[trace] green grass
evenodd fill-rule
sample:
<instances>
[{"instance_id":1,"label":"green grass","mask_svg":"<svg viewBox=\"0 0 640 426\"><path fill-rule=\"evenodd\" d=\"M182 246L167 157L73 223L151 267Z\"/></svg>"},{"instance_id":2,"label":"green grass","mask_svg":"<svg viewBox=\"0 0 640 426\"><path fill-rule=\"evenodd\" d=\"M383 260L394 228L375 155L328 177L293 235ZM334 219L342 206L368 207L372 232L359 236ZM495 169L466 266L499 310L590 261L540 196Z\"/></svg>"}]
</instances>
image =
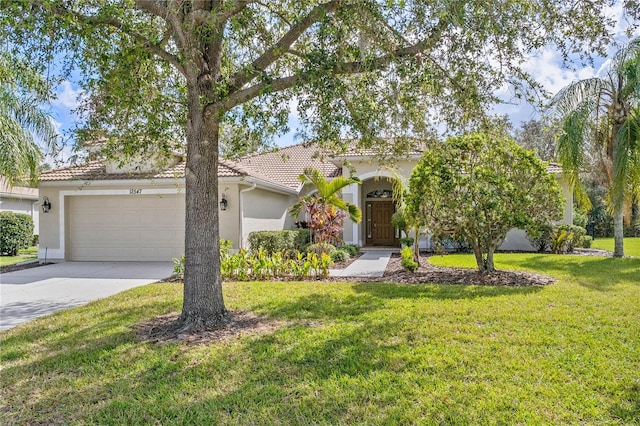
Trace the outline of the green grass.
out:
<instances>
[{"instance_id":1,"label":"green grass","mask_svg":"<svg viewBox=\"0 0 640 426\"><path fill-rule=\"evenodd\" d=\"M182 287L178 284L156 284L139 288L75 309L65 311L0 334L0 424L11 424L447 424L640 424L640 260L530 254L501 254L496 257L498 267L533 270L553 275L561 281L545 288L513 288L424 284L418 285L343 283L225 283L226 304L232 309L242 309L289 321L288 325L270 334L244 337L213 345L154 344L137 341L133 327L143 320L179 309ZM436 263L472 265L473 259L468 254L433 258Z\"/></svg>"},{"instance_id":2,"label":"green grass","mask_svg":"<svg viewBox=\"0 0 640 426\"><path fill-rule=\"evenodd\" d=\"M18 256L0 256L0 267L4 266L13 265L25 261L37 259L38 255L38 246L33 246L26 249L19 250Z\"/></svg>"},{"instance_id":3,"label":"green grass","mask_svg":"<svg viewBox=\"0 0 640 426\"><path fill-rule=\"evenodd\" d=\"M624 251L626 256L640 257L640 237L624 237ZM592 243L592 248L607 250L613 252L614 246L614 242L613 238L596 238Z\"/></svg>"}]
</instances>

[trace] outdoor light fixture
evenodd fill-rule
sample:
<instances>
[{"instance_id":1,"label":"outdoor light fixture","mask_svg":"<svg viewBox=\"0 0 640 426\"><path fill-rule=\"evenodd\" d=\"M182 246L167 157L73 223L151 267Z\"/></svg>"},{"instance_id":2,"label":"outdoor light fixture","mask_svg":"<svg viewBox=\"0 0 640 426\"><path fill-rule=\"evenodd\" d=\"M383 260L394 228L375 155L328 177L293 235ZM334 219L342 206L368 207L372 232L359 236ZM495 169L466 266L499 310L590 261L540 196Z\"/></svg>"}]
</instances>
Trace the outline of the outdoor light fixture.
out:
<instances>
[{"instance_id":1,"label":"outdoor light fixture","mask_svg":"<svg viewBox=\"0 0 640 426\"><path fill-rule=\"evenodd\" d=\"M227 208L228 202L224 193L223 192L221 201L219 203L220 209L221 211L225 211Z\"/></svg>"},{"instance_id":2,"label":"outdoor light fixture","mask_svg":"<svg viewBox=\"0 0 640 426\"><path fill-rule=\"evenodd\" d=\"M43 199L42 205L41 205L43 213L48 213L51 209L52 206L50 201L47 196L44 196Z\"/></svg>"}]
</instances>

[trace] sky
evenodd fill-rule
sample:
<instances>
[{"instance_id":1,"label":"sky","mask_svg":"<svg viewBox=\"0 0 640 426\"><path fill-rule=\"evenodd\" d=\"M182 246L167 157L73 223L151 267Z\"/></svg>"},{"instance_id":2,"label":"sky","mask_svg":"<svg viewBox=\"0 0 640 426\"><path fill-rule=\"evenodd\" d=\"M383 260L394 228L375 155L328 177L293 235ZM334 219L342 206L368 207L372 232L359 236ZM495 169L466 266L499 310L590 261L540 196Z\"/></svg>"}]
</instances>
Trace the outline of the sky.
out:
<instances>
[{"instance_id":1,"label":"sky","mask_svg":"<svg viewBox=\"0 0 640 426\"><path fill-rule=\"evenodd\" d=\"M554 94L573 81L602 75L607 67L609 61L604 58L594 58L593 65L586 65L574 64L570 67L565 66L560 55L552 48L544 48L530 58L525 67L548 92ZM48 157L48 161L53 165L58 166L67 162L72 153L71 147L73 142L68 133L74 126L74 122L79 119L73 111L78 105L82 92L77 85L69 81L64 81L55 89L56 96L50 105L49 111L56 128L66 142L66 146L60 155L55 159ZM497 93L506 103L496 105L492 112L499 115L508 115L515 128L519 128L521 123L540 117L540 112L530 105L523 101L513 102L507 88ZM617 22L614 39L618 44L624 44L628 39L624 34L628 24L622 12L622 5L618 3L605 11ZM294 107L289 117L289 132L273 139L277 146L286 146L298 142L294 136L300 126L300 122ZM608 53L610 57L618 48L617 47L612 45ZM640 36L640 28L637 28L632 37Z\"/></svg>"}]
</instances>

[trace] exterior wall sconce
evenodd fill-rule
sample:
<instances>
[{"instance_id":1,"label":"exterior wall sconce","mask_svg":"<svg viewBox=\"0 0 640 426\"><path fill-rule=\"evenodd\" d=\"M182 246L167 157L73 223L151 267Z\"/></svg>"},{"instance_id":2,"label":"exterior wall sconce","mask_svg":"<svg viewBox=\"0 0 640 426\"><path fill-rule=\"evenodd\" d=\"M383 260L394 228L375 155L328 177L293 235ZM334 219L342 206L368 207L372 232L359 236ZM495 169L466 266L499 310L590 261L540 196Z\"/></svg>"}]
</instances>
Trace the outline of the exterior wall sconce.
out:
<instances>
[{"instance_id":1,"label":"exterior wall sconce","mask_svg":"<svg viewBox=\"0 0 640 426\"><path fill-rule=\"evenodd\" d=\"M52 205L48 197L44 195L42 204L41 206L43 213L48 213L51 209Z\"/></svg>"},{"instance_id":2,"label":"exterior wall sconce","mask_svg":"<svg viewBox=\"0 0 640 426\"><path fill-rule=\"evenodd\" d=\"M228 203L228 202L224 193L223 192L221 199L221 200L219 203L220 209L221 211L225 211L227 209Z\"/></svg>"}]
</instances>

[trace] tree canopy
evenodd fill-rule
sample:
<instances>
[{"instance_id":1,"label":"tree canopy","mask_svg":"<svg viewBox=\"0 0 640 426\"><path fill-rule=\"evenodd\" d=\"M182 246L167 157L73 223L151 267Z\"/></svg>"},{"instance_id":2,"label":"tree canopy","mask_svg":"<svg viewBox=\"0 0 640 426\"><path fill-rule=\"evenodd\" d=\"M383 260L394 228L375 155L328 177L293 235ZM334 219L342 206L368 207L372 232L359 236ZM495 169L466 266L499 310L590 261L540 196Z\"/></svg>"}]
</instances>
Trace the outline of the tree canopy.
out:
<instances>
[{"instance_id":1,"label":"tree canopy","mask_svg":"<svg viewBox=\"0 0 640 426\"><path fill-rule=\"evenodd\" d=\"M80 68L87 101L82 108L87 118L82 134L89 140L96 135L107 137L109 150L133 154L143 149L170 150L186 141L186 172L185 297L180 323L183 331L221 324L227 315L222 298L218 253L217 169L221 135L240 150L246 142L235 129L255 129L254 136L262 141L285 129L290 106L295 101L303 125L302 136L334 148L344 146L344 136L356 138L362 147L384 147L391 136L399 143L408 136L419 136L442 122L459 129L484 116L485 108L496 100L495 92L506 84L516 96L531 99L536 85L522 65L530 52L547 45L556 46L564 57L605 51L612 24L603 12L608 0L571 3L558 0L475 1L381 0L305 0L270 2L251 0L77 0L69 3L56 0L0 0L0 31L14 51L31 63L44 67L55 59L63 59L62 71ZM637 16L639 12L630 6L627 11Z\"/></svg>"},{"instance_id":2,"label":"tree canopy","mask_svg":"<svg viewBox=\"0 0 640 426\"><path fill-rule=\"evenodd\" d=\"M509 229L533 227L561 219L563 200L560 188L554 177L548 173L544 164L531 152L516 145L514 141L505 137L479 133L449 138L445 143L426 152L411 174L407 199L407 215L417 222L421 222L430 233L464 239L473 249L479 271L490 272L494 270L493 253L501 245Z\"/></svg>"}]
</instances>

